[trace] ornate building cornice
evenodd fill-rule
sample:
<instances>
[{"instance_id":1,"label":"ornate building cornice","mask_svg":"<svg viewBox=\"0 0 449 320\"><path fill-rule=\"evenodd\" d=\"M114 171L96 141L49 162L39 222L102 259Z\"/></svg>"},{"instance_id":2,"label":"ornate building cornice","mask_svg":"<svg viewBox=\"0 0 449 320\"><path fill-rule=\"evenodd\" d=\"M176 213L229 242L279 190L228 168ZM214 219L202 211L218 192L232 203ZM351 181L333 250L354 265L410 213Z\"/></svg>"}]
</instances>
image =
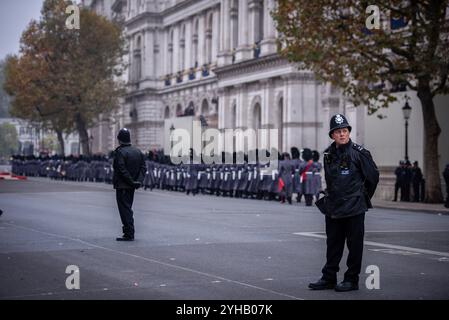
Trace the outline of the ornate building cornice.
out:
<instances>
[{"instance_id":1,"label":"ornate building cornice","mask_svg":"<svg viewBox=\"0 0 449 320\"><path fill-rule=\"evenodd\" d=\"M217 76L219 80L243 74L246 74L259 71L265 69L281 66L286 66L291 65L288 60L275 53L255 59L245 60L241 62L236 63L215 68L213 71Z\"/></svg>"}]
</instances>

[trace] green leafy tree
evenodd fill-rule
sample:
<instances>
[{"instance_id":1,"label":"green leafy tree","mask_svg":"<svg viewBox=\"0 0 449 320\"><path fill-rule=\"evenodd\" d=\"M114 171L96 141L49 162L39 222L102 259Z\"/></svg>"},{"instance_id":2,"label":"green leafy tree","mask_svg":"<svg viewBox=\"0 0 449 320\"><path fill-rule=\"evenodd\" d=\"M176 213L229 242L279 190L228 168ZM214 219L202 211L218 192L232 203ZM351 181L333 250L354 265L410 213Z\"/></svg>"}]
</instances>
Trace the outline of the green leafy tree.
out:
<instances>
[{"instance_id":1,"label":"green leafy tree","mask_svg":"<svg viewBox=\"0 0 449 320\"><path fill-rule=\"evenodd\" d=\"M73 2L64 0L45 0L41 12L42 16L40 22L32 21L21 37L20 56L9 58L7 65L7 73L5 88L13 97L11 114L40 123L42 128L49 128L55 130L62 150L64 133L78 132L83 154L90 154L89 141L87 129L94 125L99 114L108 113L118 107L118 99L123 93L123 84L113 80L123 72L124 39L120 27L104 18L87 9L80 9L80 29L71 29L66 26L68 15L65 10Z\"/></svg>"},{"instance_id":2,"label":"green leafy tree","mask_svg":"<svg viewBox=\"0 0 449 320\"><path fill-rule=\"evenodd\" d=\"M9 123L3 123L0 127L0 157L8 157L18 152L19 143L17 131L14 125Z\"/></svg>"},{"instance_id":3,"label":"green leafy tree","mask_svg":"<svg viewBox=\"0 0 449 320\"><path fill-rule=\"evenodd\" d=\"M350 97L355 105L367 105L370 114L396 100L391 88L403 83L410 89L416 91L421 103L424 126L424 164L426 183L426 202L438 203L443 200L441 189L440 174L438 158L438 140L441 130L436 117L433 98L439 94L447 94L449 90L449 22L447 17L448 1L433 1L416 0L406 1L392 0L368 1L346 0L279 0L273 14L280 36L281 51L290 61L299 62L299 67L314 71L320 79L340 86L345 94ZM377 5L382 21L379 29L366 29L367 22L373 22L367 7L372 4ZM389 17L401 19L407 23L401 28L391 30Z\"/></svg>"}]
</instances>

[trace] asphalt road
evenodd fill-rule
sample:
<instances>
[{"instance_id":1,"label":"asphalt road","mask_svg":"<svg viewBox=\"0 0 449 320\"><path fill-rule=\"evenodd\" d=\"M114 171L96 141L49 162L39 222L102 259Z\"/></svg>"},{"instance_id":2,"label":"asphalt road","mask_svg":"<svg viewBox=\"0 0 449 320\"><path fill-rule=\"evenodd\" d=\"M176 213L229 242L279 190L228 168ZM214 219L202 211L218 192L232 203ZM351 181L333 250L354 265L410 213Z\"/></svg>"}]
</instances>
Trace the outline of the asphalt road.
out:
<instances>
[{"instance_id":1,"label":"asphalt road","mask_svg":"<svg viewBox=\"0 0 449 320\"><path fill-rule=\"evenodd\" d=\"M374 209L367 214L364 258L359 291L340 293L331 290L311 292L306 286L319 278L325 255L324 218L315 207L307 208L302 204L284 205L275 202L226 198L206 195L188 196L182 193L140 190L136 193L134 207L136 226L136 242L116 242L115 237L120 235L121 225L115 202L115 194L110 185L94 183L58 182L36 178L25 181L0 181L0 207L4 212L0 219L0 299L114 299L213 300L243 299L252 300L329 299L449 299L449 215L394 210ZM66 267L73 264L79 268L80 289L67 290L66 285ZM364 271L371 265L379 267L379 289L368 289L364 284L370 275ZM342 280L346 258L345 251L338 280Z\"/></svg>"}]
</instances>

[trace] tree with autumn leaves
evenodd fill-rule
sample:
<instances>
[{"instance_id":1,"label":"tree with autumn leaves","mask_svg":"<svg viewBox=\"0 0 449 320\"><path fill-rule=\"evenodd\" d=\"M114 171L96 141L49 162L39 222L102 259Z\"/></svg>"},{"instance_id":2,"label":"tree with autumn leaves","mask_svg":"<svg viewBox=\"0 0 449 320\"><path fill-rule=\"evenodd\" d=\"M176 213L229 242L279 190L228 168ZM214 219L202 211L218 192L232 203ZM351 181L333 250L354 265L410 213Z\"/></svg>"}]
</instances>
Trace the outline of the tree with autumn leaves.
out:
<instances>
[{"instance_id":1,"label":"tree with autumn leaves","mask_svg":"<svg viewBox=\"0 0 449 320\"><path fill-rule=\"evenodd\" d=\"M118 107L118 100L124 91L124 85L116 80L124 70L123 59L125 43L120 26L85 8L80 8L80 29L71 29L67 27L66 22L70 16L66 11L67 7L75 3L65 0L44 0L40 21L32 21L22 35L19 55L8 58L5 70L6 74L5 89L13 97L12 102L11 114L37 124L42 128L54 130L57 134L61 153L64 153L64 134L75 132L79 134L82 154L90 154L88 132L88 128L92 127L100 114L109 113Z\"/></svg>"},{"instance_id":2,"label":"tree with autumn leaves","mask_svg":"<svg viewBox=\"0 0 449 320\"><path fill-rule=\"evenodd\" d=\"M409 90L415 90L421 103L424 123L424 164L426 184L426 202L437 203L442 202L443 198L441 190L440 174L438 158L438 140L441 130L436 117L433 98L437 95L449 93L449 39L448 0L387 0L371 1L349 0L278 0L273 14L280 36L281 53L292 62L299 62L299 67L314 71L319 79L339 86L345 95L350 98L355 105L367 105L370 114L396 100L391 88L401 84L406 85ZM376 17L376 11L367 12L368 5L376 5L380 14L380 28L376 29L368 28ZM390 18L402 19L405 23L399 29L391 28Z\"/></svg>"}]
</instances>

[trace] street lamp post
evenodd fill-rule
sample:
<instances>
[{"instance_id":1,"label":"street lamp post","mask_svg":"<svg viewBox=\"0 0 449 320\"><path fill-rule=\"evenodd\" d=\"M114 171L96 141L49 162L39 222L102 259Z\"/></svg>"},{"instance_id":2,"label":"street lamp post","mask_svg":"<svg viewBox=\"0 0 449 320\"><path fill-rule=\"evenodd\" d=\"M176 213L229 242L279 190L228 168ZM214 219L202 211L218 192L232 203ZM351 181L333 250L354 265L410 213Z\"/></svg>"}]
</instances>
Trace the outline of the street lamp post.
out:
<instances>
[{"instance_id":1,"label":"street lamp post","mask_svg":"<svg viewBox=\"0 0 449 320\"><path fill-rule=\"evenodd\" d=\"M173 142L174 144L173 137L173 133L175 129L174 125L172 124L169 130L170 130L170 155L173 149Z\"/></svg>"},{"instance_id":2,"label":"street lamp post","mask_svg":"<svg viewBox=\"0 0 449 320\"><path fill-rule=\"evenodd\" d=\"M202 115L201 114L199 119L200 119L202 135L204 131L205 130L206 130L208 126L208 124L206 118ZM204 149L206 145L206 142L208 141L203 141L202 144L202 149Z\"/></svg>"},{"instance_id":3,"label":"street lamp post","mask_svg":"<svg viewBox=\"0 0 449 320\"><path fill-rule=\"evenodd\" d=\"M408 103L408 101L406 101L406 102L403 108L402 107L403 114L405 121L405 160L407 161L409 160L408 153L408 121L410 117L412 108L410 106Z\"/></svg>"}]
</instances>

